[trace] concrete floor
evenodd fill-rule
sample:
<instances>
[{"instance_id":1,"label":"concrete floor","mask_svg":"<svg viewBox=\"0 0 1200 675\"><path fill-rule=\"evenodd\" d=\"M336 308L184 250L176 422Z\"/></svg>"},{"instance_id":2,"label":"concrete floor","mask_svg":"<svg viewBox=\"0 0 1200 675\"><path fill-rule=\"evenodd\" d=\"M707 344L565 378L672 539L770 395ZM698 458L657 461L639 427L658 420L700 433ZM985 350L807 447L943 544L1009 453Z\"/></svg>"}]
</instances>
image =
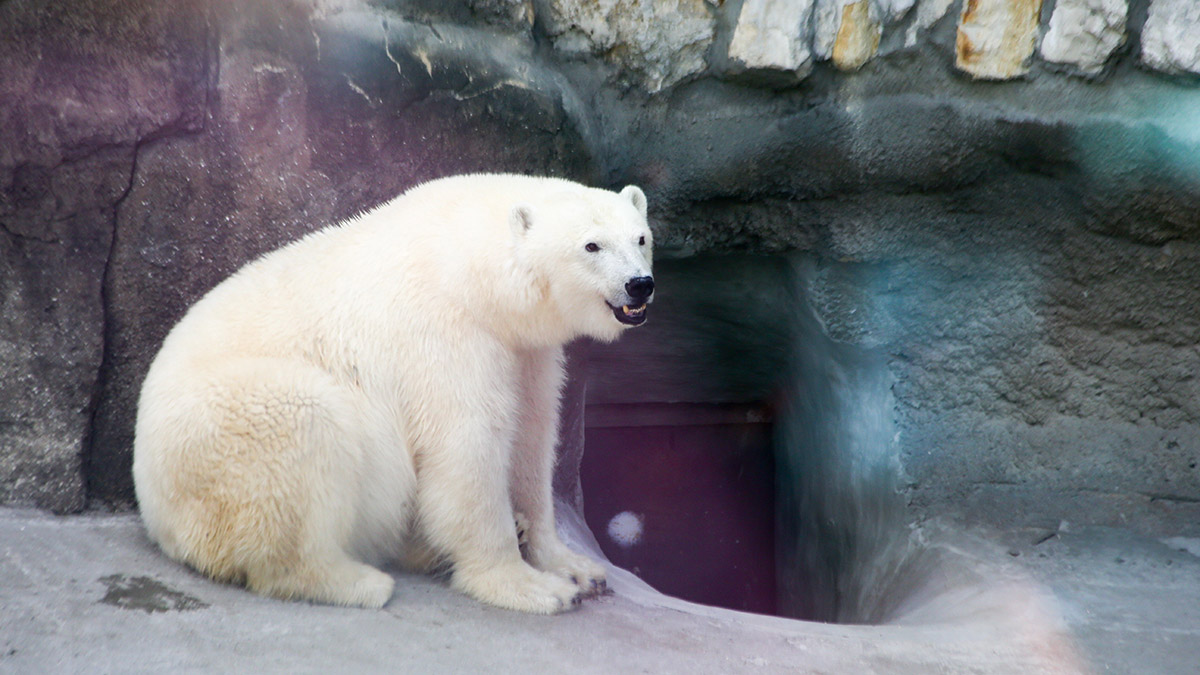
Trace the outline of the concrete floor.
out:
<instances>
[{"instance_id":1,"label":"concrete floor","mask_svg":"<svg viewBox=\"0 0 1200 675\"><path fill-rule=\"evenodd\" d=\"M12 509L0 513L0 672L42 673L217 672L314 672L663 673L1030 673L1077 672L1194 673L1200 657L1200 540L1173 540L1170 545L1116 530L1085 530L1046 537L1036 532L1008 532L984 548L956 551L972 574L929 574L894 624L878 626L816 624L701 607L656 594L625 572L611 570L615 595L591 601L575 612L553 617L528 616L484 606L452 591L435 579L400 574L395 597L382 611L346 609L263 599L234 587L213 583L164 557L144 536L136 515L93 515L62 517Z\"/></svg>"}]
</instances>

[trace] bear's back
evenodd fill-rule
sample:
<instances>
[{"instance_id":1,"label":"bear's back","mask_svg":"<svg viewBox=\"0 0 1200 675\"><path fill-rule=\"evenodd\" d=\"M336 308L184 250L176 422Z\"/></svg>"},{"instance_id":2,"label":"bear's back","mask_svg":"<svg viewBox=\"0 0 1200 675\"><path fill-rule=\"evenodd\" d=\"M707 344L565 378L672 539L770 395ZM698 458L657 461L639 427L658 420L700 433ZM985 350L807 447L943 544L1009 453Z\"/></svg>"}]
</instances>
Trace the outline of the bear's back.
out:
<instances>
[{"instance_id":1,"label":"bear's back","mask_svg":"<svg viewBox=\"0 0 1200 675\"><path fill-rule=\"evenodd\" d=\"M460 306L469 305L473 291L492 290L481 276L503 268L511 249L512 232L507 220L515 203L536 203L562 193L578 194L587 188L562 179L505 174L471 174L440 179L418 185L394 199L343 222L321 229L252 261L208 292L170 332L157 361L180 361L174 354L191 362L237 354L257 356L313 352L314 344L343 342L354 337L346 326L357 326L366 339L384 329L374 322L402 321L406 315L444 311L447 299Z\"/></svg>"}]
</instances>

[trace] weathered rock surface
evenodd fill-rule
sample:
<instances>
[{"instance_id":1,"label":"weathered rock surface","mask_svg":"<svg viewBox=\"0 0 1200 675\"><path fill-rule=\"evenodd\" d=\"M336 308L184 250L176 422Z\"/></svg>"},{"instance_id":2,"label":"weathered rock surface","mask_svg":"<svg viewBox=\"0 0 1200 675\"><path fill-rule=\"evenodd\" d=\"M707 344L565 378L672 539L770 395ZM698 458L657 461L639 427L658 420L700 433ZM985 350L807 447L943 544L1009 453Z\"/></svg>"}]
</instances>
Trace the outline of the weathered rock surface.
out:
<instances>
[{"instance_id":1,"label":"weathered rock surface","mask_svg":"<svg viewBox=\"0 0 1200 675\"><path fill-rule=\"evenodd\" d=\"M956 66L976 79L1005 80L1024 74L1028 69L1028 61L1033 53L1037 37L1041 0L968 0L963 3L956 41Z\"/></svg>"},{"instance_id":2,"label":"weathered rock surface","mask_svg":"<svg viewBox=\"0 0 1200 675\"><path fill-rule=\"evenodd\" d=\"M1127 0L1059 0L1056 4L1040 49L1041 55L1046 61L1070 65L1085 75L1098 75L1115 51L1125 43L1127 17L1129 9Z\"/></svg>"},{"instance_id":3,"label":"weathered rock surface","mask_svg":"<svg viewBox=\"0 0 1200 675\"><path fill-rule=\"evenodd\" d=\"M0 433L0 501L33 504L60 512L82 509L93 413L97 403L107 315L103 284L108 274L115 218L128 196L139 148L159 136L190 133L204 123L206 48L197 13L185 3L171 9L102 1L77 7L54 3L8 2L0 6L0 194L0 396L4 401Z\"/></svg>"},{"instance_id":4,"label":"weathered rock surface","mask_svg":"<svg viewBox=\"0 0 1200 675\"><path fill-rule=\"evenodd\" d=\"M1190 0L1151 0L1148 16L1142 31L1141 61L1150 67L1172 74L1200 74L1200 4Z\"/></svg>"},{"instance_id":5,"label":"weathered rock surface","mask_svg":"<svg viewBox=\"0 0 1200 675\"><path fill-rule=\"evenodd\" d=\"M537 0L538 13L556 47L566 54L587 54L601 56L634 74L649 92L656 92L699 74L706 68L705 54L715 37L716 21L709 3L705 0L664 0L653 2L624 3L611 0L581 3L574 0Z\"/></svg>"},{"instance_id":6,"label":"weathered rock surface","mask_svg":"<svg viewBox=\"0 0 1200 675\"><path fill-rule=\"evenodd\" d=\"M916 15L906 32L905 39L905 47L912 47L918 43L918 39L922 32L927 30L935 23L947 15L954 0L922 0L917 5Z\"/></svg>"},{"instance_id":7,"label":"weathered rock surface","mask_svg":"<svg viewBox=\"0 0 1200 675\"><path fill-rule=\"evenodd\" d=\"M882 30L881 21L872 3L868 0L859 0L854 3L843 5L838 29L832 47L831 60L838 69L850 71L860 68L877 53Z\"/></svg>"},{"instance_id":8,"label":"weathered rock surface","mask_svg":"<svg viewBox=\"0 0 1200 675\"><path fill-rule=\"evenodd\" d=\"M917 4L917 0L875 0L874 4L876 4L885 23L891 23L902 20L908 13Z\"/></svg>"},{"instance_id":9,"label":"weathered rock surface","mask_svg":"<svg viewBox=\"0 0 1200 675\"><path fill-rule=\"evenodd\" d=\"M212 108L204 134L166 139L141 153L131 189L117 220L118 237L105 287L108 304L108 344L92 448L93 497L120 505L132 502L128 472L137 392L158 344L189 304L242 264L297 237L390 198L416 182L434 176L485 170L513 170L586 178L588 156L564 121L562 93L548 86L553 75L536 68L530 47L516 40L483 41L478 33L449 26L437 29L365 13L344 13L310 26L306 15L284 5L252 13L243 8L214 16L220 27Z\"/></svg>"},{"instance_id":10,"label":"weathered rock surface","mask_svg":"<svg viewBox=\"0 0 1200 675\"><path fill-rule=\"evenodd\" d=\"M815 9L813 47L815 53L821 60L831 60L836 67L842 70L856 70L873 57L878 47L882 29L878 8L869 0L817 0Z\"/></svg>"}]
</instances>

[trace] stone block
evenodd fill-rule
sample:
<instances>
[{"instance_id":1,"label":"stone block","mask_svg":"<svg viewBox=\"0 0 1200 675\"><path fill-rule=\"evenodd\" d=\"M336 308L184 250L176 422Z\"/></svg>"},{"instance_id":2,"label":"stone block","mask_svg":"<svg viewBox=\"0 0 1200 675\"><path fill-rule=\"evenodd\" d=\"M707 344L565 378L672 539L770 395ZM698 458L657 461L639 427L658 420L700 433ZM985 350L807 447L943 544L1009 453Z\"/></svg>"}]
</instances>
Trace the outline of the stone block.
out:
<instances>
[{"instance_id":1,"label":"stone block","mask_svg":"<svg viewBox=\"0 0 1200 675\"><path fill-rule=\"evenodd\" d=\"M1037 38L1041 0L964 0L956 41L956 67L976 79L995 80L1008 80L1028 72L1028 62L1034 50Z\"/></svg>"},{"instance_id":2,"label":"stone block","mask_svg":"<svg viewBox=\"0 0 1200 675\"><path fill-rule=\"evenodd\" d=\"M1129 7L1127 0L1059 0L1056 4L1040 49L1042 58L1050 62L1068 65L1078 70L1081 74L1093 76L1102 72L1110 57L1126 41L1126 24Z\"/></svg>"},{"instance_id":3,"label":"stone block","mask_svg":"<svg viewBox=\"0 0 1200 675\"><path fill-rule=\"evenodd\" d=\"M812 67L812 53L809 47L810 22L814 4L813 0L747 0L742 6L729 48L729 57L739 66L749 70L771 70L792 73L798 80L808 75Z\"/></svg>"},{"instance_id":4,"label":"stone block","mask_svg":"<svg viewBox=\"0 0 1200 675\"><path fill-rule=\"evenodd\" d=\"M848 71L857 70L875 55L878 49L882 28L869 0L859 0L842 7L841 19L832 50L832 61L837 68Z\"/></svg>"},{"instance_id":5,"label":"stone block","mask_svg":"<svg viewBox=\"0 0 1200 675\"><path fill-rule=\"evenodd\" d=\"M856 70L866 63L877 51L882 31L879 12L870 0L818 0L815 12L813 49L818 58L831 61L840 70Z\"/></svg>"},{"instance_id":6,"label":"stone block","mask_svg":"<svg viewBox=\"0 0 1200 675\"><path fill-rule=\"evenodd\" d=\"M1141 61L1150 68L1172 74L1200 74L1200 4L1194 0L1152 0L1147 18L1142 31Z\"/></svg>"}]
</instances>

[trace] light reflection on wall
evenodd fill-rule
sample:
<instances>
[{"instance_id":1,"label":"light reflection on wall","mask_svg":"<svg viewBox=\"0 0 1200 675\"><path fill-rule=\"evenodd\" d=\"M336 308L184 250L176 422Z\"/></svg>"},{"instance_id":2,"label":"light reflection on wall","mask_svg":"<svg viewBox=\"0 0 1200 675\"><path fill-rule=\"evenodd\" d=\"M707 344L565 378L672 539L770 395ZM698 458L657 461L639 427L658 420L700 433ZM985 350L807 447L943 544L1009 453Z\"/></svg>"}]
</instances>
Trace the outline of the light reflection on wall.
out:
<instances>
[{"instance_id":1,"label":"light reflection on wall","mask_svg":"<svg viewBox=\"0 0 1200 675\"><path fill-rule=\"evenodd\" d=\"M830 338L809 301L819 264L809 258L793 260L796 299L794 316L795 336L791 376L776 426L779 588L782 614L827 621L866 623L880 621L890 561L883 554L907 534L902 522L902 502L898 492L899 470L895 448L894 402L890 391L891 379L883 353Z\"/></svg>"}]
</instances>

